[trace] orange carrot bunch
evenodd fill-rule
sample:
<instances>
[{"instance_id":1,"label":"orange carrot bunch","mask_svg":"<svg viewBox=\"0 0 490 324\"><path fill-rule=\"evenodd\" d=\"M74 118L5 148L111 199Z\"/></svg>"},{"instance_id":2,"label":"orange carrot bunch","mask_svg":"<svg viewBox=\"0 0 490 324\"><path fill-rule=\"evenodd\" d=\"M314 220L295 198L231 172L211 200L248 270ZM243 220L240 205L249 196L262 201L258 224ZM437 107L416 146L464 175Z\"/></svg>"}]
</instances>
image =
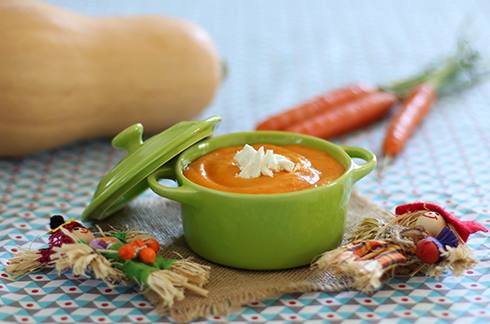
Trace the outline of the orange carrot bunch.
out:
<instances>
[{"instance_id":1,"label":"orange carrot bunch","mask_svg":"<svg viewBox=\"0 0 490 324\"><path fill-rule=\"evenodd\" d=\"M330 109L332 109L342 104L353 101L368 94L371 94L378 91L377 87L370 85L357 84L346 88L336 90L308 101L278 115L272 117L257 126L256 130L284 130L289 127L300 124L302 122L312 118Z\"/></svg>"},{"instance_id":2,"label":"orange carrot bunch","mask_svg":"<svg viewBox=\"0 0 490 324\"><path fill-rule=\"evenodd\" d=\"M456 51L452 56L448 57L440 67L431 69L408 79L385 87L379 87L363 84L357 84L330 92L301 104L268 119L258 125L256 130L278 130L305 134L327 139L363 127L384 117L394 107L397 102L401 100L401 106L390 121L383 145L383 153L388 160L397 156L430 109L438 96L461 89L469 85L483 74L475 73L479 57L477 53L471 49L464 40L460 40ZM470 76L470 82L461 80L462 73Z\"/></svg>"}]
</instances>

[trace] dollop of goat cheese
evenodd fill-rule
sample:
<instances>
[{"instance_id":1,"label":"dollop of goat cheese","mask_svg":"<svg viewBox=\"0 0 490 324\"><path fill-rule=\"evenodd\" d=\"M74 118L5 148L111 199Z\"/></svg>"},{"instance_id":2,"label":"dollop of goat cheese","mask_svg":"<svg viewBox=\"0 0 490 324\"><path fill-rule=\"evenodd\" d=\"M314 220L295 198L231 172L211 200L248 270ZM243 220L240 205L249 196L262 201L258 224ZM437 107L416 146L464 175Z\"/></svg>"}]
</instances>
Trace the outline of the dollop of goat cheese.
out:
<instances>
[{"instance_id":1,"label":"dollop of goat cheese","mask_svg":"<svg viewBox=\"0 0 490 324\"><path fill-rule=\"evenodd\" d=\"M236 154L234 158L241 172L236 176L238 177L248 179L256 178L262 175L273 177L273 173L285 170L285 171L292 172L300 167L299 163L296 164L285 157L281 155L273 153L273 150L268 150L264 153L264 147L260 147L257 151L250 145L246 144L243 149Z\"/></svg>"}]
</instances>

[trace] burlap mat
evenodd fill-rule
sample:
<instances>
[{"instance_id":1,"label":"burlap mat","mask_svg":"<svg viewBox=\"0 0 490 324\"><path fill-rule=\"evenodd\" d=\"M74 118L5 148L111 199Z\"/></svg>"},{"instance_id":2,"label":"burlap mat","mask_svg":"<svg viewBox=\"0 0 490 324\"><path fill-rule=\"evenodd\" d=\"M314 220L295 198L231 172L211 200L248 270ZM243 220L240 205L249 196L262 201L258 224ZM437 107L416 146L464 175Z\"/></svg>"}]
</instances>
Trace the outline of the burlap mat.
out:
<instances>
[{"instance_id":1,"label":"burlap mat","mask_svg":"<svg viewBox=\"0 0 490 324\"><path fill-rule=\"evenodd\" d=\"M170 315L177 321L186 322L202 316L215 315L226 315L231 309L254 301L268 299L283 293L303 292L316 290L329 291L338 291L349 287L349 277L335 276L329 273L315 273L307 266L293 269L277 271L251 271L231 268L212 263L196 255L187 245L183 236L183 230L180 218L180 204L166 199L157 197L150 199L140 199L113 216L97 224L106 230L108 225L121 229L127 225L131 228L146 231L153 236L161 243L162 249L161 255L167 258L178 258L177 253L184 257L193 257L194 262L211 266L209 283L204 287L210 291L207 299L187 291L184 300L176 303L171 309L156 306L158 313L163 316ZM346 225L346 235L347 237L361 218L368 217L386 218L390 216L389 212L379 207L364 197L354 187L349 204Z\"/></svg>"}]
</instances>

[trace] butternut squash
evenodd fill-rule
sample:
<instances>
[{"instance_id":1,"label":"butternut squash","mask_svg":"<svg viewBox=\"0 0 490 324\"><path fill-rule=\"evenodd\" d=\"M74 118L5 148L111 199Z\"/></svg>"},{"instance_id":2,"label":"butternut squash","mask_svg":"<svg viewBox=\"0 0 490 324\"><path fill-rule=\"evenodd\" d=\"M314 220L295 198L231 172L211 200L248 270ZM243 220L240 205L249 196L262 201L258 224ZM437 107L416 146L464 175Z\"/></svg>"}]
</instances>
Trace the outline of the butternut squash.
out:
<instances>
[{"instance_id":1,"label":"butternut squash","mask_svg":"<svg viewBox=\"0 0 490 324\"><path fill-rule=\"evenodd\" d=\"M50 4L34 0L1 0L0 5L0 156L16 156L48 149L85 138L113 136L132 124L139 122L145 126L145 133L156 133L180 121L192 119L210 104L220 83L222 75L222 65L211 38L204 29L186 20L164 16L130 16L94 17L81 15Z\"/></svg>"}]
</instances>

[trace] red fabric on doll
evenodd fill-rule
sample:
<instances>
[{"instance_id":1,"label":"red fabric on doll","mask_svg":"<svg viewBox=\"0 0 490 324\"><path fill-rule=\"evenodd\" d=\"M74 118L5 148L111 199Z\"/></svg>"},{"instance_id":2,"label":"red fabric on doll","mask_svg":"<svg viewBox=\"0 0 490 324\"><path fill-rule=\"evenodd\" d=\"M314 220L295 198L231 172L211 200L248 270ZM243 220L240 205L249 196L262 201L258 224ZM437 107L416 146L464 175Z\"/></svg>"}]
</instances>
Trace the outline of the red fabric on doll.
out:
<instances>
[{"instance_id":1,"label":"red fabric on doll","mask_svg":"<svg viewBox=\"0 0 490 324\"><path fill-rule=\"evenodd\" d=\"M441 207L435 204L431 203L419 202L414 203L406 204L396 207L395 213L398 216L406 213L419 211L423 210L427 210L436 212L440 214L445 218L446 222L452 225L459 235L465 243L470 235L479 231L488 232L488 231L483 225L476 223L472 221L462 221L458 219L453 216L448 212Z\"/></svg>"},{"instance_id":2,"label":"red fabric on doll","mask_svg":"<svg viewBox=\"0 0 490 324\"><path fill-rule=\"evenodd\" d=\"M39 249L39 253L42 255L39 261L42 264L47 264L51 262L51 255L54 254L53 247L59 247L63 245L63 244L67 244L74 243L72 239L65 234L61 230L57 230L50 235L48 243L49 243L49 247ZM73 228L77 227L86 228L81 223L74 221L70 222L61 226L71 232Z\"/></svg>"}]
</instances>

